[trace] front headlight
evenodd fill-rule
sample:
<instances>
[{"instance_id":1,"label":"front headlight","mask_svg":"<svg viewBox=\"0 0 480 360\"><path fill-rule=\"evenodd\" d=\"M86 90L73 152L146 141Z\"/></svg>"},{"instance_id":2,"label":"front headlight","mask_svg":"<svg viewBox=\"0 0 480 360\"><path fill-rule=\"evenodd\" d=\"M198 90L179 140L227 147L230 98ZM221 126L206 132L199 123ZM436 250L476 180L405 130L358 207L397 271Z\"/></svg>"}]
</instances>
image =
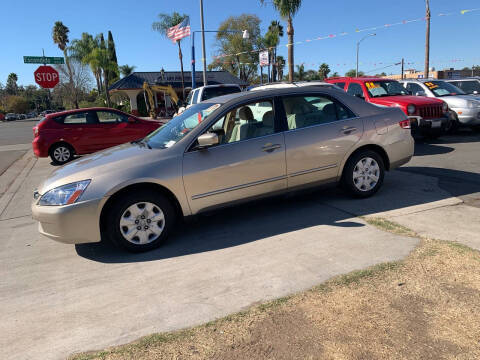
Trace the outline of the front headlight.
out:
<instances>
[{"instance_id":1,"label":"front headlight","mask_svg":"<svg viewBox=\"0 0 480 360\"><path fill-rule=\"evenodd\" d=\"M415 105L411 104L407 106L407 109L408 115L413 115L415 113L416 109Z\"/></svg>"},{"instance_id":2,"label":"front headlight","mask_svg":"<svg viewBox=\"0 0 480 360\"><path fill-rule=\"evenodd\" d=\"M448 110L448 104L444 102L442 106L442 109L445 114Z\"/></svg>"},{"instance_id":3,"label":"front headlight","mask_svg":"<svg viewBox=\"0 0 480 360\"><path fill-rule=\"evenodd\" d=\"M56 206L72 204L76 202L81 196L89 184L91 180L86 180L72 183L55 188L45 193L40 199L38 203L39 205L48 206Z\"/></svg>"}]
</instances>

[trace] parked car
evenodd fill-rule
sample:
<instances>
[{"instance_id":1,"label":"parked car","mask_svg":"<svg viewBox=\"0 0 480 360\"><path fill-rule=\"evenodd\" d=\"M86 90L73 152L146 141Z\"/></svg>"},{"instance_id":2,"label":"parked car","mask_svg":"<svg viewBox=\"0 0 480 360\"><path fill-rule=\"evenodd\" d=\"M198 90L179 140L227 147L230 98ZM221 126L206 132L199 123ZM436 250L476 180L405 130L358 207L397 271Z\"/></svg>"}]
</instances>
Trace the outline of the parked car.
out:
<instances>
[{"instance_id":1,"label":"parked car","mask_svg":"<svg viewBox=\"0 0 480 360\"><path fill-rule=\"evenodd\" d=\"M5 121L11 121L18 120L19 118L17 114L11 113L7 113L5 116Z\"/></svg>"},{"instance_id":2,"label":"parked car","mask_svg":"<svg viewBox=\"0 0 480 360\"><path fill-rule=\"evenodd\" d=\"M385 172L408 162L413 155L414 145L407 116L399 109L378 107L348 95L343 91L321 87L303 87L238 93L206 100L193 106L138 142L128 143L81 158L56 170L35 191L32 206L33 217L38 220L40 233L55 240L67 243L99 242L102 237L132 251L144 251L159 246L173 229L179 217L194 215L204 211L269 195L331 183L340 182L355 197L365 198L376 193L382 185ZM260 117L251 109L259 103L269 103L269 110Z\"/></svg>"},{"instance_id":3,"label":"parked car","mask_svg":"<svg viewBox=\"0 0 480 360\"><path fill-rule=\"evenodd\" d=\"M402 82L406 89L418 96L426 96L432 98L440 98L447 103L449 107L455 114L454 127L461 126L468 126L475 130L480 130L480 99L477 97L472 95L468 95L460 89L452 84L441 80L430 79L414 80L407 79Z\"/></svg>"},{"instance_id":4,"label":"parked car","mask_svg":"<svg viewBox=\"0 0 480 360\"><path fill-rule=\"evenodd\" d=\"M27 118L26 114L19 114L17 115L19 120L23 120Z\"/></svg>"},{"instance_id":5,"label":"parked car","mask_svg":"<svg viewBox=\"0 0 480 360\"><path fill-rule=\"evenodd\" d=\"M0 112L0 121L4 121L5 119L5 115L4 114Z\"/></svg>"},{"instance_id":6,"label":"parked car","mask_svg":"<svg viewBox=\"0 0 480 360\"><path fill-rule=\"evenodd\" d=\"M34 112L30 112L26 114L27 118L33 118L37 117L37 113L33 111Z\"/></svg>"},{"instance_id":7,"label":"parked car","mask_svg":"<svg viewBox=\"0 0 480 360\"><path fill-rule=\"evenodd\" d=\"M368 102L379 106L394 107L400 108L408 117L411 120L413 133L429 137L437 137L450 129L451 124L451 120L448 114L448 107L446 103L438 99L431 99L424 97L416 97L411 95L398 81L383 78L373 77L361 77L355 78L343 77L325 79L328 82L334 84L343 89L349 94L362 99Z\"/></svg>"},{"instance_id":8,"label":"parked car","mask_svg":"<svg viewBox=\"0 0 480 360\"><path fill-rule=\"evenodd\" d=\"M480 95L480 78L478 78L472 77L474 78L469 78L450 80L444 80L447 82L459 88L467 94L470 95Z\"/></svg>"},{"instance_id":9,"label":"parked car","mask_svg":"<svg viewBox=\"0 0 480 360\"><path fill-rule=\"evenodd\" d=\"M83 155L142 138L159 127L161 123L156 121L144 120L120 111L108 108L87 108L47 114L33 129L34 137L32 144L34 153L38 157L51 157L54 164L63 164L73 159L74 155Z\"/></svg>"},{"instance_id":10,"label":"parked car","mask_svg":"<svg viewBox=\"0 0 480 360\"><path fill-rule=\"evenodd\" d=\"M237 84L221 84L219 85L208 85L196 88L191 90L185 101L185 105L180 107L175 115L181 114L186 109L195 104L205 100L211 99L211 98L225 95L240 92L242 91L240 86Z\"/></svg>"}]
</instances>

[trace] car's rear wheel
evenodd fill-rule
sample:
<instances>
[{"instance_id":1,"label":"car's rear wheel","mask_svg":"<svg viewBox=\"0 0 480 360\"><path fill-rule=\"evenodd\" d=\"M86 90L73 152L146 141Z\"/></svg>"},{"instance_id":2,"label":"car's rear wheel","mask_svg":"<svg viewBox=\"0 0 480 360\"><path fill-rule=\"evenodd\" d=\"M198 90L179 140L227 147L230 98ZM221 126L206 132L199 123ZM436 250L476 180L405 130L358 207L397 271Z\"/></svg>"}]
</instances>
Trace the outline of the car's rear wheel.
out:
<instances>
[{"instance_id":1,"label":"car's rear wheel","mask_svg":"<svg viewBox=\"0 0 480 360\"><path fill-rule=\"evenodd\" d=\"M54 164L58 165L62 165L72 160L74 156L74 152L73 148L69 145L65 143L60 143L51 147L50 151L49 152L51 158Z\"/></svg>"},{"instance_id":2,"label":"car's rear wheel","mask_svg":"<svg viewBox=\"0 0 480 360\"><path fill-rule=\"evenodd\" d=\"M345 166L342 179L344 187L355 197L364 198L371 196L377 192L381 186L383 182L385 171L385 166L382 157L376 152L372 150L363 150L350 157Z\"/></svg>"},{"instance_id":3,"label":"car's rear wheel","mask_svg":"<svg viewBox=\"0 0 480 360\"><path fill-rule=\"evenodd\" d=\"M119 199L112 205L106 218L105 228L108 239L117 245L131 252L141 252L153 249L161 245L168 235L174 226L176 215L173 207L169 200L159 193L155 193L144 191L137 191L131 194L127 194Z\"/></svg>"}]
</instances>

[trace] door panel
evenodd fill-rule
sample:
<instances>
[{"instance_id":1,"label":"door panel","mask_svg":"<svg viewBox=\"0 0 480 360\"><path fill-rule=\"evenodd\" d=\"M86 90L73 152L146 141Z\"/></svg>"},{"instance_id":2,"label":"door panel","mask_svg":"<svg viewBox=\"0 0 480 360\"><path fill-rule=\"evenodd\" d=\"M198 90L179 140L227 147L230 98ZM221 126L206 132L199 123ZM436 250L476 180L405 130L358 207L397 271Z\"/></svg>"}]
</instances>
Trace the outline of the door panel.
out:
<instances>
[{"instance_id":1,"label":"door panel","mask_svg":"<svg viewBox=\"0 0 480 360\"><path fill-rule=\"evenodd\" d=\"M336 178L338 173L340 164L348 150L360 140L363 132L363 121L359 118L353 118L353 119L340 121L289 131L285 133L285 141L287 150L286 154L288 181L288 187L293 188L313 183L331 180Z\"/></svg>"},{"instance_id":2,"label":"door panel","mask_svg":"<svg viewBox=\"0 0 480 360\"><path fill-rule=\"evenodd\" d=\"M203 150L189 152L185 153L183 161L183 179L187 197L193 213L222 204L279 191L285 190L287 185L286 178L285 149L284 133L277 133L269 135L236 142L229 143Z\"/></svg>"}]
</instances>

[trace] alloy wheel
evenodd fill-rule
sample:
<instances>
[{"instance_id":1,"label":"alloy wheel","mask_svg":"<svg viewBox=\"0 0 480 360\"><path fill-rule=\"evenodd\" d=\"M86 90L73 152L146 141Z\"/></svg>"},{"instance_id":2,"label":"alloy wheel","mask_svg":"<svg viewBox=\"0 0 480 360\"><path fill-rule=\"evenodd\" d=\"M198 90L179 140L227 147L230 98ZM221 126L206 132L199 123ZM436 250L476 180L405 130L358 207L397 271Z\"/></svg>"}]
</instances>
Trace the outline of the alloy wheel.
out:
<instances>
[{"instance_id":1,"label":"alloy wheel","mask_svg":"<svg viewBox=\"0 0 480 360\"><path fill-rule=\"evenodd\" d=\"M69 150L66 146L59 146L54 150L53 155L56 160L61 163L68 161L71 156L70 148Z\"/></svg>"},{"instance_id":2,"label":"alloy wheel","mask_svg":"<svg viewBox=\"0 0 480 360\"><path fill-rule=\"evenodd\" d=\"M378 183L380 176L380 168L376 160L370 157L366 157L358 161L353 170L353 182L356 188L362 192L366 192L372 190Z\"/></svg>"}]
</instances>

